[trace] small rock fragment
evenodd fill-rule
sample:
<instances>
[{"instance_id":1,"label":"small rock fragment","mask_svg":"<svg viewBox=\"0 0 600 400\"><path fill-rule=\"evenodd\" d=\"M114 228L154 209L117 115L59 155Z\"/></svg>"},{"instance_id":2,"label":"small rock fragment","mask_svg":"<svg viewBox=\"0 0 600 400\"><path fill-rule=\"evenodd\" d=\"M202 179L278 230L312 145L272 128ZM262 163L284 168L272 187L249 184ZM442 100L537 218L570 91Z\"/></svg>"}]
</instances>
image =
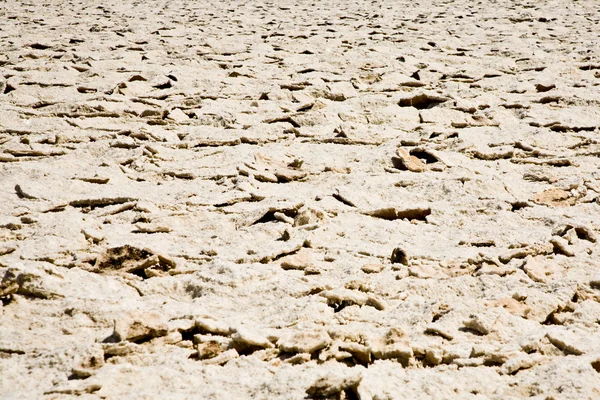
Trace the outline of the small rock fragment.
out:
<instances>
[{"instance_id":1,"label":"small rock fragment","mask_svg":"<svg viewBox=\"0 0 600 400\"><path fill-rule=\"evenodd\" d=\"M440 336L448 340L453 340L454 336L448 329L444 327L439 324L431 323L426 327L425 332L427 334L435 335Z\"/></svg>"},{"instance_id":2,"label":"small rock fragment","mask_svg":"<svg viewBox=\"0 0 600 400\"><path fill-rule=\"evenodd\" d=\"M135 343L130 342L126 342L112 343L107 343L102 345L103 350L105 358L108 356L110 357L115 356L124 356L129 354L143 352L143 347Z\"/></svg>"},{"instance_id":3,"label":"small rock fragment","mask_svg":"<svg viewBox=\"0 0 600 400\"><path fill-rule=\"evenodd\" d=\"M440 268L436 268L430 265L415 265L409 267L408 270L409 276L413 276L417 278L424 279L430 279L442 276L444 276L443 272Z\"/></svg>"},{"instance_id":4,"label":"small rock fragment","mask_svg":"<svg viewBox=\"0 0 600 400\"><path fill-rule=\"evenodd\" d=\"M304 274L307 275L319 275L321 274L321 270L319 267L313 265L306 267L304 270Z\"/></svg>"},{"instance_id":5,"label":"small rock fragment","mask_svg":"<svg viewBox=\"0 0 600 400\"><path fill-rule=\"evenodd\" d=\"M553 206L557 207L564 206L570 206L574 204L576 200L570 193L562 189L552 188L538 193L533 197L532 201L537 204L549 206Z\"/></svg>"},{"instance_id":6,"label":"small rock fragment","mask_svg":"<svg viewBox=\"0 0 600 400\"><path fill-rule=\"evenodd\" d=\"M232 330L231 338L233 343L234 348L241 354L251 353L258 350L263 349L272 348L275 346L268 339L248 330L243 328Z\"/></svg>"},{"instance_id":7,"label":"small rock fragment","mask_svg":"<svg viewBox=\"0 0 600 400\"><path fill-rule=\"evenodd\" d=\"M446 102L448 98L436 95L432 95L424 93L418 94L410 95L401 99L398 104L401 107L413 107L417 109L426 109L431 108L441 103Z\"/></svg>"},{"instance_id":8,"label":"small rock fragment","mask_svg":"<svg viewBox=\"0 0 600 400\"><path fill-rule=\"evenodd\" d=\"M397 148L396 153L397 157L392 157L392 162L395 168L402 170L407 170L413 172L423 172L426 168L426 164L418 158L409 154L409 152L401 148Z\"/></svg>"},{"instance_id":9,"label":"small rock fragment","mask_svg":"<svg viewBox=\"0 0 600 400\"><path fill-rule=\"evenodd\" d=\"M175 261L165 255L159 255L148 249L141 249L129 245L125 245L108 249L96 259L94 266L94 272L103 273L109 273L114 270L131 273L137 273L145 270L149 268L157 268L163 271L167 271L175 267Z\"/></svg>"},{"instance_id":10,"label":"small rock fragment","mask_svg":"<svg viewBox=\"0 0 600 400\"><path fill-rule=\"evenodd\" d=\"M324 348L331 343L331 337L324 331L310 331L306 332L296 332L289 335L278 340L277 345L281 351L289 353L307 353L311 354L318 350Z\"/></svg>"},{"instance_id":11,"label":"small rock fragment","mask_svg":"<svg viewBox=\"0 0 600 400\"><path fill-rule=\"evenodd\" d=\"M106 342L119 341L141 342L153 338L166 335L168 332L167 324L164 318L157 312L146 312L135 315L127 315L116 320L113 333L110 337L106 339Z\"/></svg>"},{"instance_id":12,"label":"small rock fragment","mask_svg":"<svg viewBox=\"0 0 600 400\"><path fill-rule=\"evenodd\" d=\"M514 151L513 147L509 146L504 146L498 148L479 150L474 150L470 153L474 158L482 160L491 161L505 159L511 159L514 155Z\"/></svg>"},{"instance_id":13,"label":"small rock fragment","mask_svg":"<svg viewBox=\"0 0 600 400\"><path fill-rule=\"evenodd\" d=\"M75 178L82 181L95 184L105 184L109 182L110 178L106 177L100 177L97 176L93 177L85 177Z\"/></svg>"},{"instance_id":14,"label":"small rock fragment","mask_svg":"<svg viewBox=\"0 0 600 400\"><path fill-rule=\"evenodd\" d=\"M500 370L501 373L506 374L513 374L520 370L530 368L542 362L546 358L542 355L538 354L521 354L512 358L505 362Z\"/></svg>"},{"instance_id":15,"label":"small rock fragment","mask_svg":"<svg viewBox=\"0 0 600 400\"><path fill-rule=\"evenodd\" d=\"M135 209L138 211L148 213L157 213L160 211L158 207L152 203L145 201L141 201L136 203Z\"/></svg>"},{"instance_id":16,"label":"small rock fragment","mask_svg":"<svg viewBox=\"0 0 600 400\"><path fill-rule=\"evenodd\" d=\"M385 269L385 265L381 264L366 264L361 267L361 269L364 273L371 274L378 273L384 270Z\"/></svg>"},{"instance_id":17,"label":"small rock fragment","mask_svg":"<svg viewBox=\"0 0 600 400\"><path fill-rule=\"evenodd\" d=\"M581 355L585 353L584 348L580 346L581 342L577 335L575 335L568 331L562 330L553 330L547 333L546 336L551 343L559 349L568 354Z\"/></svg>"},{"instance_id":18,"label":"small rock fragment","mask_svg":"<svg viewBox=\"0 0 600 400\"><path fill-rule=\"evenodd\" d=\"M506 254L501 255L498 257L501 262L505 264L509 263L513 259L520 259L525 258L530 255L534 256L539 255L552 254L554 246L550 242L542 243L524 247L513 249Z\"/></svg>"},{"instance_id":19,"label":"small rock fragment","mask_svg":"<svg viewBox=\"0 0 600 400\"><path fill-rule=\"evenodd\" d=\"M83 228L82 232L86 239L87 239L96 244L104 240L104 235L99 231L92 228Z\"/></svg>"},{"instance_id":20,"label":"small rock fragment","mask_svg":"<svg viewBox=\"0 0 600 400\"><path fill-rule=\"evenodd\" d=\"M280 183L281 182L285 183L289 182L302 180L308 176L308 172L299 171L286 168L285 169L277 169L274 173Z\"/></svg>"},{"instance_id":21,"label":"small rock fragment","mask_svg":"<svg viewBox=\"0 0 600 400\"><path fill-rule=\"evenodd\" d=\"M300 353L286 359L285 362L292 365L296 365L303 364L310 361L311 359L311 354L305 353Z\"/></svg>"},{"instance_id":22,"label":"small rock fragment","mask_svg":"<svg viewBox=\"0 0 600 400\"><path fill-rule=\"evenodd\" d=\"M442 363L443 361L443 356L444 354L442 349L438 348L430 348L432 349L427 349L425 355L425 362L431 365L438 365Z\"/></svg>"},{"instance_id":23,"label":"small rock fragment","mask_svg":"<svg viewBox=\"0 0 600 400\"><path fill-rule=\"evenodd\" d=\"M172 228L166 225L157 223L138 223L134 225L137 229L137 232L142 233L152 234L157 233L168 233L172 231Z\"/></svg>"},{"instance_id":24,"label":"small rock fragment","mask_svg":"<svg viewBox=\"0 0 600 400\"><path fill-rule=\"evenodd\" d=\"M281 268L285 270L305 270L305 269L313 266L312 258L309 252L301 250L299 253L292 255L284 257L281 262Z\"/></svg>"},{"instance_id":25,"label":"small rock fragment","mask_svg":"<svg viewBox=\"0 0 600 400\"><path fill-rule=\"evenodd\" d=\"M215 358L223 352L222 344L219 341L214 340L205 342L198 343L197 347L198 357L199 360L203 360Z\"/></svg>"},{"instance_id":26,"label":"small rock fragment","mask_svg":"<svg viewBox=\"0 0 600 400\"><path fill-rule=\"evenodd\" d=\"M410 360L413 356L413 351L411 347L405 344L401 343L392 343L394 344L383 345L379 345L373 346L372 351L373 356L377 359L397 359L404 367L408 366Z\"/></svg>"},{"instance_id":27,"label":"small rock fragment","mask_svg":"<svg viewBox=\"0 0 600 400\"><path fill-rule=\"evenodd\" d=\"M538 83L535 85L537 92L541 93L549 91L557 87L556 86L555 84L548 84Z\"/></svg>"},{"instance_id":28,"label":"small rock fragment","mask_svg":"<svg viewBox=\"0 0 600 400\"><path fill-rule=\"evenodd\" d=\"M3 297L14 294L18 294L43 299L50 299L64 296L47 289L45 280L43 276L28 272L24 272L16 268L8 268L0 284L0 297Z\"/></svg>"},{"instance_id":29,"label":"small rock fragment","mask_svg":"<svg viewBox=\"0 0 600 400\"><path fill-rule=\"evenodd\" d=\"M294 219L293 218L288 216L283 213L279 212L274 212L273 217L277 220L285 223L292 224L294 223Z\"/></svg>"},{"instance_id":30,"label":"small rock fragment","mask_svg":"<svg viewBox=\"0 0 600 400\"><path fill-rule=\"evenodd\" d=\"M488 320L478 315L470 315L468 320L464 321L463 325L467 328L477 332L483 335L486 335L490 333L492 329L492 325L493 321Z\"/></svg>"},{"instance_id":31,"label":"small rock fragment","mask_svg":"<svg viewBox=\"0 0 600 400\"><path fill-rule=\"evenodd\" d=\"M355 391L362 379L362 375L358 374L341 377L331 376L331 375L322 377L316 380L306 391L307 394L316 398L328 398L348 390Z\"/></svg>"},{"instance_id":32,"label":"small rock fragment","mask_svg":"<svg viewBox=\"0 0 600 400\"><path fill-rule=\"evenodd\" d=\"M523 269L530 278L534 281L544 283L553 278L553 276L561 271L562 269L558 264L556 260L548 259L542 256L536 256L534 257L528 256L524 265L523 264Z\"/></svg>"},{"instance_id":33,"label":"small rock fragment","mask_svg":"<svg viewBox=\"0 0 600 400\"><path fill-rule=\"evenodd\" d=\"M321 222L326 219L326 215L324 211L318 208L310 207L306 206L302 206L298 211L294 219L294 225L295 227L314 224L317 224Z\"/></svg>"},{"instance_id":34,"label":"small rock fragment","mask_svg":"<svg viewBox=\"0 0 600 400\"><path fill-rule=\"evenodd\" d=\"M513 315L526 318L533 311L530 307L523 303L513 298L505 298L495 301L493 306L501 307Z\"/></svg>"},{"instance_id":35,"label":"small rock fragment","mask_svg":"<svg viewBox=\"0 0 600 400\"><path fill-rule=\"evenodd\" d=\"M321 292L321 296L325 297L329 306L333 308L336 312L340 311L346 307L354 305L361 306L367 305L375 308L378 310L385 310L385 304L382 300L375 296L351 290L343 289L336 289L338 290L333 290Z\"/></svg>"},{"instance_id":36,"label":"small rock fragment","mask_svg":"<svg viewBox=\"0 0 600 400\"><path fill-rule=\"evenodd\" d=\"M347 352L351 354L355 359L364 364L371 364L371 349L368 347L355 342L340 342L339 345L339 349Z\"/></svg>"},{"instance_id":37,"label":"small rock fragment","mask_svg":"<svg viewBox=\"0 0 600 400\"><path fill-rule=\"evenodd\" d=\"M457 365L459 368L466 367L476 367L480 366L484 364L484 359L478 358L457 358L452 360L451 364Z\"/></svg>"},{"instance_id":38,"label":"small rock fragment","mask_svg":"<svg viewBox=\"0 0 600 400\"><path fill-rule=\"evenodd\" d=\"M203 364L216 365L223 365L234 359L239 358L239 353L234 349L230 349L212 358L206 359Z\"/></svg>"},{"instance_id":39,"label":"small rock fragment","mask_svg":"<svg viewBox=\"0 0 600 400\"><path fill-rule=\"evenodd\" d=\"M86 379L92 376L93 375L93 371L89 369L85 368L75 367L71 369L71 375L68 379Z\"/></svg>"},{"instance_id":40,"label":"small rock fragment","mask_svg":"<svg viewBox=\"0 0 600 400\"><path fill-rule=\"evenodd\" d=\"M577 238L582 240L586 240L592 243L597 243L597 238L595 234L591 228L581 225L577 225L567 224L558 227L553 230L553 235L564 237L571 232L572 233L574 231Z\"/></svg>"},{"instance_id":41,"label":"small rock fragment","mask_svg":"<svg viewBox=\"0 0 600 400\"><path fill-rule=\"evenodd\" d=\"M573 257L575 255L574 253L569 247L567 240L561 237L556 236L550 239L550 243L554 246L554 251L560 254L561 254L565 255L569 257Z\"/></svg>"},{"instance_id":42,"label":"small rock fragment","mask_svg":"<svg viewBox=\"0 0 600 400\"><path fill-rule=\"evenodd\" d=\"M215 320L207 318L200 318L195 320L195 325L199 332L204 333L210 333L216 335L229 336L230 332L230 327L225 324Z\"/></svg>"},{"instance_id":43,"label":"small rock fragment","mask_svg":"<svg viewBox=\"0 0 600 400\"><path fill-rule=\"evenodd\" d=\"M180 109L179 108L175 108L168 114L168 118L174 121L179 122L184 122L189 121L189 117Z\"/></svg>"},{"instance_id":44,"label":"small rock fragment","mask_svg":"<svg viewBox=\"0 0 600 400\"><path fill-rule=\"evenodd\" d=\"M363 212L365 213L363 214L378 218L389 220L407 219L408 220L418 220L427 221L427 216L431 215L431 209L428 207L418 207L414 208L400 209L393 207L386 207L384 208L380 208L370 211Z\"/></svg>"}]
</instances>

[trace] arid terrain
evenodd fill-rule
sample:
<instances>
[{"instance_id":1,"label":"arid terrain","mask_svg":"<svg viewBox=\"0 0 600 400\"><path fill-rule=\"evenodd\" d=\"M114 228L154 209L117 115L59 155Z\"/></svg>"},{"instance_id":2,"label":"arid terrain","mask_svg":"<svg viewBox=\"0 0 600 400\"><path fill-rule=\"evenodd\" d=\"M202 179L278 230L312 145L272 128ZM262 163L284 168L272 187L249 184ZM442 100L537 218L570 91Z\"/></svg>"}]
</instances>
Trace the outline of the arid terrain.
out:
<instances>
[{"instance_id":1,"label":"arid terrain","mask_svg":"<svg viewBox=\"0 0 600 400\"><path fill-rule=\"evenodd\" d=\"M600 389L600 4L595 0L525 1L305 1L28 1L5 0L0 3L0 398L5 399L420 399L599 399Z\"/></svg>"}]
</instances>

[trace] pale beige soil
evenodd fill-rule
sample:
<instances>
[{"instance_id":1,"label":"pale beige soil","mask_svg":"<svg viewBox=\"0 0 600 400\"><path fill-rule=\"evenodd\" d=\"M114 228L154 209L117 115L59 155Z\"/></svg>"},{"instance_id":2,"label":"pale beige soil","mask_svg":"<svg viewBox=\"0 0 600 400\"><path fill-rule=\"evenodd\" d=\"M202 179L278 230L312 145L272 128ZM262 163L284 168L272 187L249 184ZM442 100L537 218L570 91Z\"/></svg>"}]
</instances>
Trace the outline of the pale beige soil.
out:
<instances>
[{"instance_id":1,"label":"pale beige soil","mask_svg":"<svg viewBox=\"0 0 600 400\"><path fill-rule=\"evenodd\" d=\"M600 4L596 1L212 1L7 1L0 4L0 399L66 398L107 399L292 399L315 398L382 399L600 399Z\"/></svg>"}]
</instances>

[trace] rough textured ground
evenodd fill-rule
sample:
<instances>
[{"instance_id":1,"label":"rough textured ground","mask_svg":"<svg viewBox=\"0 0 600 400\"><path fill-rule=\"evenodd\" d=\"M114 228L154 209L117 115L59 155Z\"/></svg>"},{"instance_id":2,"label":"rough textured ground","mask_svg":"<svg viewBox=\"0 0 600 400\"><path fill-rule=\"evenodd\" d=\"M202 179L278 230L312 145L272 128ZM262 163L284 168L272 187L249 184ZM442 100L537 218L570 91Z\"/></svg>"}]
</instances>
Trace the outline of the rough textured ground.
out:
<instances>
[{"instance_id":1,"label":"rough textured ground","mask_svg":"<svg viewBox=\"0 0 600 400\"><path fill-rule=\"evenodd\" d=\"M274 399L331 398L368 399L591 399L600 397L600 129L600 9L597 1L272 1L74 1L22 2L7 0L0 7L0 398L137 398Z\"/></svg>"}]
</instances>

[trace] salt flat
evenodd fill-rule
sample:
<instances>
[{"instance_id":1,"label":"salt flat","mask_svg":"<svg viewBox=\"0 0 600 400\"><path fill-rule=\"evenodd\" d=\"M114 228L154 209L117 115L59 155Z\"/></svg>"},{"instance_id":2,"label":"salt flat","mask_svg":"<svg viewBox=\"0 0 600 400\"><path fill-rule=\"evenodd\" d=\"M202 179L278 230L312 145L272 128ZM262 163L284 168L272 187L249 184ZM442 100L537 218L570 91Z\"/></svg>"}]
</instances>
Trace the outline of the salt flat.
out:
<instances>
[{"instance_id":1,"label":"salt flat","mask_svg":"<svg viewBox=\"0 0 600 400\"><path fill-rule=\"evenodd\" d=\"M0 6L0 398L209 399L600 399L600 8L596 1L295 1L76 1L20 2L6 0Z\"/></svg>"}]
</instances>

